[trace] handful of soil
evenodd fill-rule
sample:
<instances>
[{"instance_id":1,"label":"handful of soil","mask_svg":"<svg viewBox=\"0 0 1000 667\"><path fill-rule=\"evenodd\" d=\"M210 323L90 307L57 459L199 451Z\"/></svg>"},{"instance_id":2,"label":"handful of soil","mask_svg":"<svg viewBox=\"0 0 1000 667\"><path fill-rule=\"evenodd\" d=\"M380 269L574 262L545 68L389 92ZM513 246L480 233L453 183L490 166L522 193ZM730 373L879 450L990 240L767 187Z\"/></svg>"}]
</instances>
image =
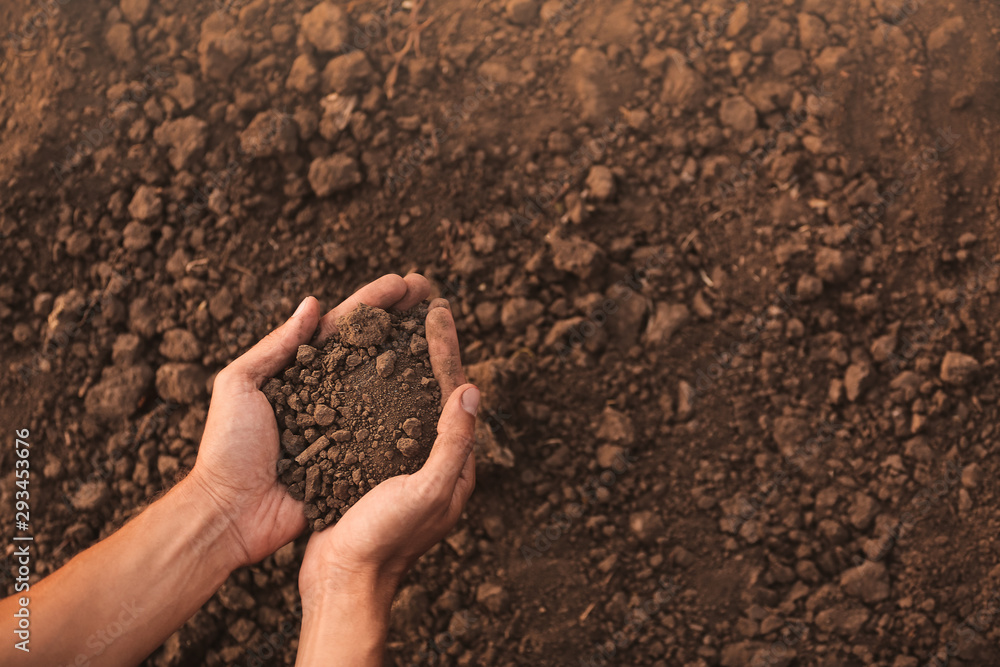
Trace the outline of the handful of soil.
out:
<instances>
[{"instance_id":1,"label":"handful of soil","mask_svg":"<svg viewBox=\"0 0 1000 667\"><path fill-rule=\"evenodd\" d=\"M262 389L274 408L281 437L282 452L277 465L278 475L292 497L305 502L305 515L313 530L319 531L334 523L369 490L390 477L417 472L427 458L436 437L436 425L440 410L440 390L433 376L425 333L426 306L418 306L399 315L363 304L338 321L338 332L333 334L321 350L305 344L299 347L295 363L278 376L269 380Z\"/></svg>"}]
</instances>

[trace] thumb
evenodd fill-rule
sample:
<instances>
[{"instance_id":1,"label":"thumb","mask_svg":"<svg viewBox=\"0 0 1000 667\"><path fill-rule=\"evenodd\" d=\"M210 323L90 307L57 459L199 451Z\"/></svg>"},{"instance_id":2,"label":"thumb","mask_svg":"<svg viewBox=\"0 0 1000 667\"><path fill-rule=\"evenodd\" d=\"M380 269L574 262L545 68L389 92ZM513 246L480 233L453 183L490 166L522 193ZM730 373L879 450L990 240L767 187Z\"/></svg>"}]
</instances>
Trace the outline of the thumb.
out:
<instances>
[{"instance_id":1,"label":"thumb","mask_svg":"<svg viewBox=\"0 0 1000 667\"><path fill-rule=\"evenodd\" d=\"M449 494L452 492L473 449L476 415L480 400L480 392L474 385L464 384L453 391L444 408L438 424L438 434L428 460L416 475L426 477L426 481L437 487L446 487Z\"/></svg>"},{"instance_id":2,"label":"thumb","mask_svg":"<svg viewBox=\"0 0 1000 667\"><path fill-rule=\"evenodd\" d=\"M266 336L253 347L233 362L229 367L234 375L247 378L258 387L268 378L273 376L287 366L294 357L299 346L308 342L312 336L319 321L319 308L318 301L310 295L302 301L292 316L283 324Z\"/></svg>"}]
</instances>

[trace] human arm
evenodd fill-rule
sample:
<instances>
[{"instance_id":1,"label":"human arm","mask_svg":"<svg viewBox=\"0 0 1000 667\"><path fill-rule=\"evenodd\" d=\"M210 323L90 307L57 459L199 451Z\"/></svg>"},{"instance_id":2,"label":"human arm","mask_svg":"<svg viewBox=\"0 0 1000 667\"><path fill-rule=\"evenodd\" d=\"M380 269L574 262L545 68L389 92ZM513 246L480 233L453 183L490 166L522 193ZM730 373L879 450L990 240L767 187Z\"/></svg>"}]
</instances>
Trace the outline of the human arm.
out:
<instances>
[{"instance_id":1,"label":"human arm","mask_svg":"<svg viewBox=\"0 0 1000 667\"><path fill-rule=\"evenodd\" d=\"M412 276L385 276L363 288L322 318L317 300L309 296L287 322L218 374L196 466L184 480L109 538L77 555L67 564L29 590L0 601L1 627L8 638L20 597L30 597L30 654L16 649L13 641L0 643L0 664L64 665L78 664L135 665L178 628L216 591L235 568L258 561L298 535L305 526L301 503L290 498L275 474L280 442L271 406L259 389L262 382L289 364L299 345L307 342L361 302L382 307L408 308L425 299L430 288L424 277Z\"/></svg>"}]
</instances>

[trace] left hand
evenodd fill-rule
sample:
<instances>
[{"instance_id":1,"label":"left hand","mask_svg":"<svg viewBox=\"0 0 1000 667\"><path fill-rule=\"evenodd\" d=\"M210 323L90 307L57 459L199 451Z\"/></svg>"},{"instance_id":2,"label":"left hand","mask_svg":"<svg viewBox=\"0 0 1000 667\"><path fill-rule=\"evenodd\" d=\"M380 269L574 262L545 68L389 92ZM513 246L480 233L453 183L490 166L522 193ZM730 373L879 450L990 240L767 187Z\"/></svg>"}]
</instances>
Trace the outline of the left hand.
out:
<instances>
[{"instance_id":1,"label":"left hand","mask_svg":"<svg viewBox=\"0 0 1000 667\"><path fill-rule=\"evenodd\" d=\"M260 389L266 380L280 372L294 360L298 347L314 339L318 345L335 330L337 320L361 303L380 308L406 310L427 298L430 288L428 281L417 273L403 277L388 274L364 287L320 319L319 302L313 297L307 297L289 320L220 372L216 377L204 433L195 466L185 482L196 485L217 512L220 525L238 563L244 565L259 561L296 537L306 526L302 503L290 497L285 486L278 480L276 467L280 452L279 431L272 407Z\"/></svg>"}]
</instances>

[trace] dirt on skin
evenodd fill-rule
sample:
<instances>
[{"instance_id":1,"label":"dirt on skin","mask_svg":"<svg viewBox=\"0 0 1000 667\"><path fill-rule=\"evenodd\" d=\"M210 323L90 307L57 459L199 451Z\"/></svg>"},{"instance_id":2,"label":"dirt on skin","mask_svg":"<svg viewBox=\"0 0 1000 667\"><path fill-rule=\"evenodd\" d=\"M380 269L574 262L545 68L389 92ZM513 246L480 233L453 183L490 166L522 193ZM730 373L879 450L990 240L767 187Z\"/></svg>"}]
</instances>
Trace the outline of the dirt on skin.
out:
<instances>
[{"instance_id":1,"label":"dirt on skin","mask_svg":"<svg viewBox=\"0 0 1000 667\"><path fill-rule=\"evenodd\" d=\"M419 306L399 315L363 304L338 320L338 329L320 350L307 344L299 347L294 364L265 384L263 391L273 405L281 433L282 455L277 464L279 477L294 498L304 501L304 515L315 532L330 526L367 492L389 477L416 472L428 457L435 438L441 395L432 371L425 332L426 307Z\"/></svg>"}]
</instances>

